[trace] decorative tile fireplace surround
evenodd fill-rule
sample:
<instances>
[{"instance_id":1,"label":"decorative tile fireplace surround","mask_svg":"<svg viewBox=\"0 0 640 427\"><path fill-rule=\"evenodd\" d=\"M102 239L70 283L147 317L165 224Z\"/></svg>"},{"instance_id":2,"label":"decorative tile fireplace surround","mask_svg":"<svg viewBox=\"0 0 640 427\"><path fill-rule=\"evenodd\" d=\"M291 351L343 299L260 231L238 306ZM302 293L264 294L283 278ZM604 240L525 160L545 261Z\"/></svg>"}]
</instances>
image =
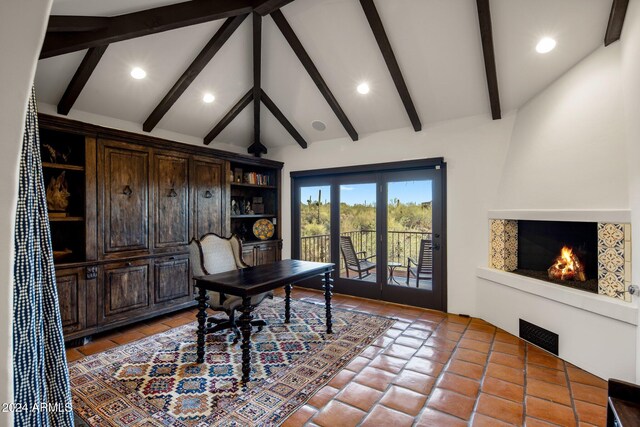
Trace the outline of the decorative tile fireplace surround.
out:
<instances>
[{"instance_id":1,"label":"decorative tile fireplace surround","mask_svg":"<svg viewBox=\"0 0 640 427\"><path fill-rule=\"evenodd\" d=\"M628 291L630 285L631 269L631 237L630 224L597 222L597 290L598 294L620 299L630 302L631 296ZM519 222L523 220L503 219L490 219L490 252L489 261L490 267L509 272L518 271ZM563 221L556 224L570 224L572 223Z\"/></svg>"},{"instance_id":2,"label":"decorative tile fireplace surround","mask_svg":"<svg viewBox=\"0 0 640 427\"><path fill-rule=\"evenodd\" d=\"M631 278L631 228L629 211L623 210L582 211L522 210L506 210L502 211L489 211L489 267L478 267L478 277L531 294L575 307L580 309L635 325L638 323L638 304L628 292ZM597 260L597 272L591 275L597 277L597 294L579 290L578 284L571 287L561 286L550 281L529 277L514 273L518 268L518 253L519 221L536 221L593 223L594 234L593 238L594 256Z\"/></svg>"}]
</instances>

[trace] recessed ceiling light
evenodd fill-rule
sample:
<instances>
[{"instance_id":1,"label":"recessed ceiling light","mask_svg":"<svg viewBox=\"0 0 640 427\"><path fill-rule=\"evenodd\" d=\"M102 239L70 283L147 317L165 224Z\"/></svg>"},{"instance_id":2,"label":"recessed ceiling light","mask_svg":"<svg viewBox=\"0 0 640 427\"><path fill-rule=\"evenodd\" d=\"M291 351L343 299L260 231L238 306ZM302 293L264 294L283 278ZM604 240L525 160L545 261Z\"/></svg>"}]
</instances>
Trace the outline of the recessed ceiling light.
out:
<instances>
[{"instance_id":1,"label":"recessed ceiling light","mask_svg":"<svg viewBox=\"0 0 640 427\"><path fill-rule=\"evenodd\" d=\"M324 131L326 128L326 124L323 122L319 120L313 120L311 124L314 129L318 131Z\"/></svg>"},{"instance_id":2,"label":"recessed ceiling light","mask_svg":"<svg viewBox=\"0 0 640 427\"><path fill-rule=\"evenodd\" d=\"M206 103L211 103L215 100L215 96L214 95L210 93L205 93L203 97L203 101Z\"/></svg>"},{"instance_id":3,"label":"recessed ceiling light","mask_svg":"<svg viewBox=\"0 0 640 427\"><path fill-rule=\"evenodd\" d=\"M547 37L545 37L540 40L536 46L536 51L539 53L544 54L549 52L553 50L556 46L556 42L553 38Z\"/></svg>"},{"instance_id":4,"label":"recessed ceiling light","mask_svg":"<svg viewBox=\"0 0 640 427\"><path fill-rule=\"evenodd\" d=\"M365 81L357 86L357 91L361 94L365 94L369 93L370 89L369 85L368 85Z\"/></svg>"},{"instance_id":5,"label":"recessed ceiling light","mask_svg":"<svg viewBox=\"0 0 640 427\"><path fill-rule=\"evenodd\" d=\"M143 69L139 67L136 67L132 69L130 75L135 79L139 79L137 80L143 79L146 77L146 73Z\"/></svg>"}]
</instances>

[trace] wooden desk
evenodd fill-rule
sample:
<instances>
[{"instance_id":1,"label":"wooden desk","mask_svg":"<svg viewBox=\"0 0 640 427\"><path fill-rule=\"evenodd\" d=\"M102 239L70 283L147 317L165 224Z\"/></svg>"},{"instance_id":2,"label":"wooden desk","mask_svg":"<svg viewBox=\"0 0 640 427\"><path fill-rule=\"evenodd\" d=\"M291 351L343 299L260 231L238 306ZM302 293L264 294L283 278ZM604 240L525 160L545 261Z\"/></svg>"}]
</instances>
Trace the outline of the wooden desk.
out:
<instances>
[{"instance_id":1,"label":"wooden desk","mask_svg":"<svg viewBox=\"0 0 640 427\"><path fill-rule=\"evenodd\" d=\"M242 314L237 321L242 334L242 382L246 384L250 379L251 346L250 339L252 327L250 323L253 318L252 313L254 308L250 303L251 297L284 286L285 292L285 324L290 322L290 301L291 285L296 282L320 275L324 275L325 304L327 333L332 333L331 312L332 279L331 274L335 265L331 263L322 263L294 260L284 260L269 264L194 278L195 284L199 291L197 299L198 303L197 356L197 363L203 363L205 352L206 310L208 297L206 291L212 291L241 297L243 301L239 310Z\"/></svg>"}]
</instances>

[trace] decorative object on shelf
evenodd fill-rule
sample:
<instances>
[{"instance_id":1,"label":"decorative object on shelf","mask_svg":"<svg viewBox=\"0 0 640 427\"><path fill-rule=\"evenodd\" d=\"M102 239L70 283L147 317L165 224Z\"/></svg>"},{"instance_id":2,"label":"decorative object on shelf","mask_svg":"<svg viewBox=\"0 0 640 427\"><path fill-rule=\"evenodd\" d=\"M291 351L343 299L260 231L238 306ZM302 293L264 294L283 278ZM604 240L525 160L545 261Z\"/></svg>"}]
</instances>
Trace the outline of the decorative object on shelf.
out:
<instances>
[{"instance_id":1,"label":"decorative object on shelf","mask_svg":"<svg viewBox=\"0 0 640 427\"><path fill-rule=\"evenodd\" d=\"M245 207L244 212L245 215L253 215L254 213L253 209L252 211L251 203L248 199L245 203Z\"/></svg>"},{"instance_id":2,"label":"decorative object on shelf","mask_svg":"<svg viewBox=\"0 0 640 427\"><path fill-rule=\"evenodd\" d=\"M64 259L69 257L73 252L73 251L67 248L63 249L65 250L54 250L53 253L54 261L58 262L64 260Z\"/></svg>"},{"instance_id":3,"label":"decorative object on shelf","mask_svg":"<svg viewBox=\"0 0 640 427\"><path fill-rule=\"evenodd\" d=\"M238 204L235 199L232 199L231 202L231 214L234 215L238 215L240 214L240 210Z\"/></svg>"},{"instance_id":4,"label":"decorative object on shelf","mask_svg":"<svg viewBox=\"0 0 640 427\"><path fill-rule=\"evenodd\" d=\"M265 212L264 208L263 199L262 197L253 197L252 201L253 203L253 210L255 214L264 214Z\"/></svg>"},{"instance_id":5,"label":"decorative object on shelf","mask_svg":"<svg viewBox=\"0 0 640 427\"><path fill-rule=\"evenodd\" d=\"M273 224L270 220L266 219L260 219L254 223L253 228L253 232L256 237L261 240L267 240L271 238L274 234L275 228Z\"/></svg>"},{"instance_id":6,"label":"decorative object on shelf","mask_svg":"<svg viewBox=\"0 0 640 427\"><path fill-rule=\"evenodd\" d=\"M68 190L68 186L64 170L58 177L52 177L46 191L47 206L50 217L66 217L67 215L66 209L68 208L70 194Z\"/></svg>"},{"instance_id":7,"label":"decorative object on shelf","mask_svg":"<svg viewBox=\"0 0 640 427\"><path fill-rule=\"evenodd\" d=\"M240 168L235 168L234 171L234 182L238 183L242 183L243 175L243 170Z\"/></svg>"},{"instance_id":8,"label":"decorative object on shelf","mask_svg":"<svg viewBox=\"0 0 640 427\"><path fill-rule=\"evenodd\" d=\"M43 144L42 147L47 151L45 151L48 156L50 163L61 163L65 164L67 163L71 153L71 149L70 146L65 154L55 149L49 144Z\"/></svg>"}]
</instances>

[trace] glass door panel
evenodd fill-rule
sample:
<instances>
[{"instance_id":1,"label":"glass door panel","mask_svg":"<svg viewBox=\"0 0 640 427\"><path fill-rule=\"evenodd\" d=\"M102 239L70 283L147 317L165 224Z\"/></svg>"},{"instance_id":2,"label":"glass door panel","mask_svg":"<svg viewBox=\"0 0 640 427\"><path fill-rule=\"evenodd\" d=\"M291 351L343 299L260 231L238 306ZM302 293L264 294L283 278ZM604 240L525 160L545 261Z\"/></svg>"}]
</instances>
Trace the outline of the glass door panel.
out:
<instances>
[{"instance_id":1,"label":"glass door panel","mask_svg":"<svg viewBox=\"0 0 640 427\"><path fill-rule=\"evenodd\" d=\"M308 261L321 262L331 262L331 187L328 185L319 185L317 186L301 186L299 196L300 244L300 252L299 259Z\"/></svg>"},{"instance_id":2,"label":"glass door panel","mask_svg":"<svg viewBox=\"0 0 640 427\"><path fill-rule=\"evenodd\" d=\"M339 219L340 273L339 278L368 282L375 285L377 281L377 240L376 235L377 213L376 209L377 185L374 181L367 183L352 183L339 185L340 205Z\"/></svg>"},{"instance_id":3,"label":"glass door panel","mask_svg":"<svg viewBox=\"0 0 640 427\"><path fill-rule=\"evenodd\" d=\"M432 206L433 202L432 191L432 180L412 180L387 182L387 251L388 285L414 288L430 292L433 288Z\"/></svg>"}]
</instances>

